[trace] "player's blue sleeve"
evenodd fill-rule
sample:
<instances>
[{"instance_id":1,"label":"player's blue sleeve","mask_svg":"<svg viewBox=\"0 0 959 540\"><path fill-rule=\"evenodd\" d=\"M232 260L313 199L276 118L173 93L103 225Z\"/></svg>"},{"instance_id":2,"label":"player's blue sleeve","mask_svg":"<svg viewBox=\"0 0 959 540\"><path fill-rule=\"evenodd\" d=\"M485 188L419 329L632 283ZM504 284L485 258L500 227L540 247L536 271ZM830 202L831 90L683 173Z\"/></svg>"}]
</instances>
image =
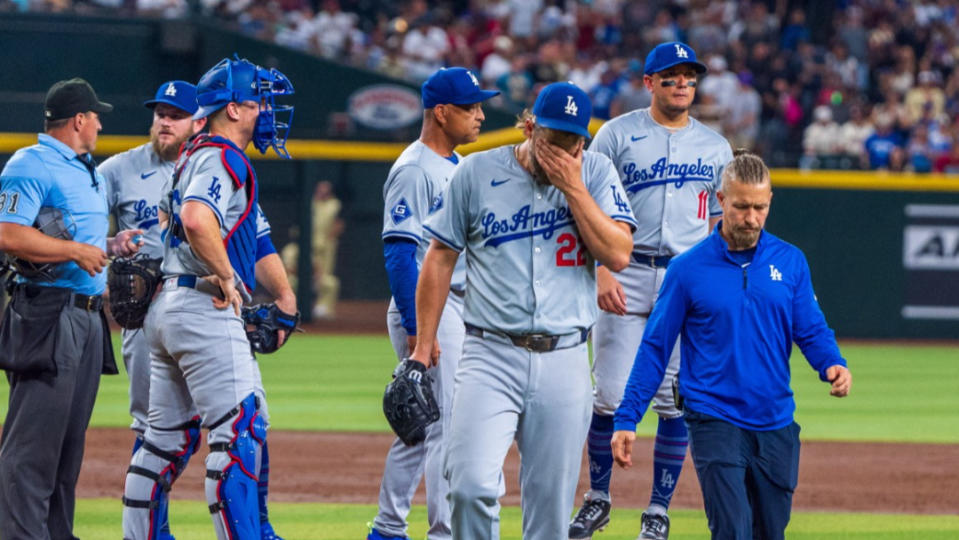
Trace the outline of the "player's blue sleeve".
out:
<instances>
[{"instance_id":1,"label":"player's blue sleeve","mask_svg":"<svg viewBox=\"0 0 959 540\"><path fill-rule=\"evenodd\" d=\"M264 257L273 253L277 253L270 234L265 234L257 236L256 262L260 260Z\"/></svg>"},{"instance_id":2,"label":"player's blue sleeve","mask_svg":"<svg viewBox=\"0 0 959 540\"><path fill-rule=\"evenodd\" d=\"M847 366L845 359L841 355L835 337L834 331L828 326L814 293L809 270L806 258L799 253L796 269L800 275L793 298L792 334L793 340L800 348L807 361L819 374L821 381L827 381L826 368L835 365Z\"/></svg>"},{"instance_id":3,"label":"player's blue sleeve","mask_svg":"<svg viewBox=\"0 0 959 540\"><path fill-rule=\"evenodd\" d=\"M662 287L647 324L626 385L623 398L614 415L614 429L618 431L623 430L634 431L662 382L671 355L685 318L686 306L685 294L682 286L679 268L674 268L671 264L670 271L666 273Z\"/></svg>"},{"instance_id":4,"label":"player's blue sleeve","mask_svg":"<svg viewBox=\"0 0 959 540\"><path fill-rule=\"evenodd\" d=\"M415 241L393 236L384 239L384 249L385 265L393 297L401 316L402 325L409 335L416 335L415 293L418 276L418 271L416 263L416 255L417 245Z\"/></svg>"}]
</instances>

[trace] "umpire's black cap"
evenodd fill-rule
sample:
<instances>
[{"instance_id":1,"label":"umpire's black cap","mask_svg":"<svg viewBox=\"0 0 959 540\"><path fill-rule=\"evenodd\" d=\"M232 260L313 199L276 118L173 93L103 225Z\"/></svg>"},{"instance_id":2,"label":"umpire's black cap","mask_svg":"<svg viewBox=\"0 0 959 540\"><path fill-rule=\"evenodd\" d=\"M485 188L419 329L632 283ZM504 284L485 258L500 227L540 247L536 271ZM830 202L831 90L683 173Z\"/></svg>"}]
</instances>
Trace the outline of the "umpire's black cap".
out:
<instances>
[{"instance_id":1,"label":"umpire's black cap","mask_svg":"<svg viewBox=\"0 0 959 540\"><path fill-rule=\"evenodd\" d=\"M44 118L49 121L72 117L76 114L91 111L98 113L109 113L114 109L111 104L99 101L93 88L88 82L81 78L72 79L59 81L50 87L46 95L44 109Z\"/></svg>"}]
</instances>

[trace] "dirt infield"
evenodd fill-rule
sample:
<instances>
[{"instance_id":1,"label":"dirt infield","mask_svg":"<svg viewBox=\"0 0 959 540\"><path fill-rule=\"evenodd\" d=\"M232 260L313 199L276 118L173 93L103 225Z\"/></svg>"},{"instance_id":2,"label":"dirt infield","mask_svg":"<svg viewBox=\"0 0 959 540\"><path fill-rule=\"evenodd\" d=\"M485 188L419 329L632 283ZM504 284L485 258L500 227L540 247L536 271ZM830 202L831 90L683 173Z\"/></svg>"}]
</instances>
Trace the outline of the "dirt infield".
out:
<instances>
[{"instance_id":1,"label":"dirt infield","mask_svg":"<svg viewBox=\"0 0 959 540\"><path fill-rule=\"evenodd\" d=\"M924 514L959 514L959 445L846 443L842 442L805 442L802 448L800 479L794 502L795 510L843 511ZM329 433L272 431L270 435L271 473L271 501L376 504L383 461L392 438L384 434ZM85 457L78 490L81 497L107 497L120 498L133 435L128 429L89 429ZM616 470L611 494L619 507L644 508L648 501L651 472L647 457L629 471ZM178 498L203 500L203 448L176 484L173 495ZM687 463L672 505L678 508L703 508L691 460L687 456ZM506 462L507 493L502 502L507 505L519 505L518 470L519 459L514 446ZM642 438L637 441L634 456L652 456L652 439ZM587 470L583 465L578 493L584 492L588 485ZM424 504L425 500L422 485L414 502Z\"/></svg>"},{"instance_id":2,"label":"dirt infield","mask_svg":"<svg viewBox=\"0 0 959 540\"><path fill-rule=\"evenodd\" d=\"M794 509L805 510L927 514L958 514L959 506L959 445L823 442L805 442L802 447L799 487L794 497ZM384 434L333 433L270 431L271 474L271 501L376 504L384 459L392 437ZM111 497L120 499L133 436L128 429L90 429L87 436L86 453L78 489L80 497ZM307 331L325 333L385 333L386 302L340 302L335 321L316 321L307 325ZM648 501L651 472L652 438L638 439L634 453L639 463L629 471L616 470L611 492L618 507L644 508ZM202 500L205 445L175 486L174 498ZM703 508L693 465L688 456L685 471L681 477L673 503L676 508ZM501 502L507 505L519 505L518 456L514 445L506 462L507 493ZM583 493L588 485L587 467L582 466L579 493ZM422 484L414 502L426 503Z\"/></svg>"}]
</instances>

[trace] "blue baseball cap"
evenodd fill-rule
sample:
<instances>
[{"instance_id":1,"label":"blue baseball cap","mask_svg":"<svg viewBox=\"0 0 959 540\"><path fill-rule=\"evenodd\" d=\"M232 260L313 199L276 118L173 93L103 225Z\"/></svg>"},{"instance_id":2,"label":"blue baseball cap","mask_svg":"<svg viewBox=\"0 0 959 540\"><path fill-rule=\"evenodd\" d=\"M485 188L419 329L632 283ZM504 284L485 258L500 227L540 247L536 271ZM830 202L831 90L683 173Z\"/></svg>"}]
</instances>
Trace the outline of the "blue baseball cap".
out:
<instances>
[{"instance_id":1,"label":"blue baseball cap","mask_svg":"<svg viewBox=\"0 0 959 540\"><path fill-rule=\"evenodd\" d=\"M450 68L442 68L429 77L421 86L423 108L428 109L440 104L446 104L467 105L481 102L500 94L500 91L486 90L482 89L476 76L467 69L460 67L452 67Z\"/></svg>"},{"instance_id":2,"label":"blue baseball cap","mask_svg":"<svg viewBox=\"0 0 959 540\"><path fill-rule=\"evenodd\" d=\"M162 83L156 92L154 99L145 101L143 105L151 109L155 108L157 104L162 103L167 104L192 114L196 112L198 106L196 98L196 87L192 84L188 82L180 80L175 80Z\"/></svg>"},{"instance_id":3,"label":"blue baseball cap","mask_svg":"<svg viewBox=\"0 0 959 540\"><path fill-rule=\"evenodd\" d=\"M584 91L572 83L557 82L545 86L538 95L534 104L532 112L535 117L535 121L538 126L581 135L588 139L591 137L588 128L591 117L592 108L590 99Z\"/></svg>"},{"instance_id":4,"label":"blue baseball cap","mask_svg":"<svg viewBox=\"0 0 959 540\"><path fill-rule=\"evenodd\" d=\"M707 71L707 67L703 64L697 61L696 55L693 49L687 44L680 42L666 42L658 45L650 51L646 58L644 69L645 75L651 75L680 64L692 64L697 73L703 73Z\"/></svg>"}]
</instances>

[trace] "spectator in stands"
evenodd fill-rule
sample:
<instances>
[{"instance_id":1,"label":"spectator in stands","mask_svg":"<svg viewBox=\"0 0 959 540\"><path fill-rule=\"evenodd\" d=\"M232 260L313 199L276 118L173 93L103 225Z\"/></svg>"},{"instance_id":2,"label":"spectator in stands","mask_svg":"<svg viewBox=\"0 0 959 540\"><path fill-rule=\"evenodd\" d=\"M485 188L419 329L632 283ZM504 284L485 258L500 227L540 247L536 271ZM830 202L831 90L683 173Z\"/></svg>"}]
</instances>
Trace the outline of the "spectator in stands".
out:
<instances>
[{"instance_id":1,"label":"spectator in stands","mask_svg":"<svg viewBox=\"0 0 959 540\"><path fill-rule=\"evenodd\" d=\"M446 32L435 20L435 16L428 14L424 14L411 23L411 28L403 38L402 52L406 60L407 76L418 82L424 81L432 74L443 66L443 61L448 51L449 44Z\"/></svg>"},{"instance_id":2,"label":"spectator in stands","mask_svg":"<svg viewBox=\"0 0 959 540\"><path fill-rule=\"evenodd\" d=\"M887 170L901 170L903 162L903 145L901 137L894 129L894 120L890 115L880 114L876 119L876 132L867 139L864 144L868 157L869 167L874 170L880 169Z\"/></svg>"},{"instance_id":3,"label":"spectator in stands","mask_svg":"<svg viewBox=\"0 0 959 540\"><path fill-rule=\"evenodd\" d=\"M801 8L794 8L789 15L789 23L783 28L780 39L780 49L788 51L794 51L800 42L809 41L811 37L809 30L806 26L806 16L805 11Z\"/></svg>"},{"instance_id":4,"label":"spectator in stands","mask_svg":"<svg viewBox=\"0 0 959 540\"><path fill-rule=\"evenodd\" d=\"M918 173L927 173L932 171L934 158L933 151L928 139L928 132L925 125L919 124L914 127L906 148L907 168L908 169Z\"/></svg>"},{"instance_id":5,"label":"spectator in stands","mask_svg":"<svg viewBox=\"0 0 959 540\"><path fill-rule=\"evenodd\" d=\"M629 69L627 76L627 82L621 86L620 92L613 101L610 107L610 116L615 117L630 111L650 106L652 97L649 91L645 86L643 80L643 74L641 64L637 64L636 66Z\"/></svg>"},{"instance_id":6,"label":"spectator in stands","mask_svg":"<svg viewBox=\"0 0 959 540\"><path fill-rule=\"evenodd\" d=\"M724 120L722 133L728 138L733 148L745 148L751 150L755 148L759 130L759 121L762 109L760 94L752 87L753 75L747 71L743 71L738 76L738 82L736 90L733 95L729 112Z\"/></svg>"},{"instance_id":7,"label":"spectator in stands","mask_svg":"<svg viewBox=\"0 0 959 540\"><path fill-rule=\"evenodd\" d=\"M726 61L721 55L712 55L707 61L709 69L697 90L698 97L710 96L719 109L719 114L724 116L732 109L732 101L737 91L739 84L737 76L728 70Z\"/></svg>"},{"instance_id":8,"label":"spectator in stands","mask_svg":"<svg viewBox=\"0 0 959 540\"><path fill-rule=\"evenodd\" d=\"M528 62L525 55L514 57L509 72L500 77L496 84L502 95L504 108L519 113L531 103L530 97L534 83L532 75L528 72L527 67Z\"/></svg>"},{"instance_id":9,"label":"spectator in stands","mask_svg":"<svg viewBox=\"0 0 959 540\"><path fill-rule=\"evenodd\" d=\"M935 172L948 174L959 175L959 144L953 144L949 152L938 157L935 162L934 167Z\"/></svg>"},{"instance_id":10,"label":"spectator in stands","mask_svg":"<svg viewBox=\"0 0 959 540\"><path fill-rule=\"evenodd\" d=\"M840 144L840 127L833 119L832 111L828 105L819 105L815 109L813 114L815 121L806 128L803 135L803 156L800 160L800 168L806 169L827 168L837 168Z\"/></svg>"},{"instance_id":11,"label":"spectator in stands","mask_svg":"<svg viewBox=\"0 0 959 540\"><path fill-rule=\"evenodd\" d=\"M859 169L868 167L868 157L865 150L865 142L875 131L872 124L864 111L862 106L857 104L850 107L850 119L840 127L840 148L845 159L841 163L840 168L852 168ZM848 166L841 164L846 162Z\"/></svg>"},{"instance_id":12,"label":"spectator in stands","mask_svg":"<svg viewBox=\"0 0 959 540\"><path fill-rule=\"evenodd\" d=\"M618 95L620 86L622 82L616 70L612 69L607 69L601 76L599 84L587 90L592 104L592 113L594 117L605 120L611 119L610 109L614 100Z\"/></svg>"},{"instance_id":13,"label":"spectator in stands","mask_svg":"<svg viewBox=\"0 0 959 540\"><path fill-rule=\"evenodd\" d=\"M494 85L499 78L509 72L513 55L513 42L511 38L505 35L501 35L496 37L493 41L493 52L486 56L482 64L480 75L485 85Z\"/></svg>"},{"instance_id":14,"label":"spectator in stands","mask_svg":"<svg viewBox=\"0 0 959 540\"><path fill-rule=\"evenodd\" d=\"M927 107L931 107L931 114L933 118L938 119L944 115L945 107L945 94L941 87L941 79L937 73L932 71L921 71L918 76L918 85L906 92L904 103L910 126L922 118Z\"/></svg>"}]
</instances>

